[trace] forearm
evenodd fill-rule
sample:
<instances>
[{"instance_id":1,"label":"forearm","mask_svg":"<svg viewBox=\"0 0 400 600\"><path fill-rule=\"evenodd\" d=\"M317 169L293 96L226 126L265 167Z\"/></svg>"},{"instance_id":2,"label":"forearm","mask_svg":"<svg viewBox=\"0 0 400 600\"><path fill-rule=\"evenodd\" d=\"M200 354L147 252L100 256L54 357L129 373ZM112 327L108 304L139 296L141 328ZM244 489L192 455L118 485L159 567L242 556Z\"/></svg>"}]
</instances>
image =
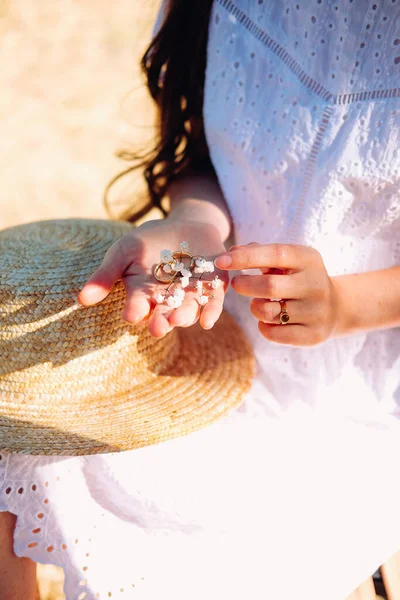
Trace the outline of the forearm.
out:
<instances>
[{"instance_id":1,"label":"forearm","mask_svg":"<svg viewBox=\"0 0 400 600\"><path fill-rule=\"evenodd\" d=\"M230 235L232 227L230 214L224 199L223 195L216 178L211 175L202 175L192 174L181 178L172 183L169 187L167 196L170 202L170 211L168 219L175 220L202 222L216 226L220 230L222 242L225 242Z\"/></svg>"},{"instance_id":2,"label":"forearm","mask_svg":"<svg viewBox=\"0 0 400 600\"><path fill-rule=\"evenodd\" d=\"M332 277L332 281L337 293L340 318L334 336L341 336L350 334L400 326L400 265L389 268L370 272Z\"/></svg>"}]
</instances>

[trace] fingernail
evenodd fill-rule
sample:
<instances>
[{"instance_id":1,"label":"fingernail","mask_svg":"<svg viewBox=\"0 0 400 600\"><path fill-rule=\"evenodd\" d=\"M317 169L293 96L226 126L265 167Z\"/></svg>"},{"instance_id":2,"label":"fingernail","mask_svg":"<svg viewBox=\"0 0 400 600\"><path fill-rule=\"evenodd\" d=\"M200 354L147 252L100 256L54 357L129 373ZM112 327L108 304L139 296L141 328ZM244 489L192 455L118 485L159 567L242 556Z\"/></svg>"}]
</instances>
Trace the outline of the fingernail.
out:
<instances>
[{"instance_id":1,"label":"fingernail","mask_svg":"<svg viewBox=\"0 0 400 600\"><path fill-rule=\"evenodd\" d=\"M222 268L226 268L230 266L232 263L232 259L230 255L228 254L223 254L215 259L214 264L218 267Z\"/></svg>"}]
</instances>

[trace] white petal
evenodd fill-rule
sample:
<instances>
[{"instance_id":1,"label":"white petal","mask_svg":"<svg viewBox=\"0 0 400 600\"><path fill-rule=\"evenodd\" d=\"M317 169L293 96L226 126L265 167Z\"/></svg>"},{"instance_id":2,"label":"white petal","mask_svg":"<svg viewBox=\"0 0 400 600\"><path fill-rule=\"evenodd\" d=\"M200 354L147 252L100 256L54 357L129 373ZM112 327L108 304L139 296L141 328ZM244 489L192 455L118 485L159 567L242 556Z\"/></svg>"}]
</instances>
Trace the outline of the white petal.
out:
<instances>
[{"instance_id":1,"label":"white petal","mask_svg":"<svg viewBox=\"0 0 400 600\"><path fill-rule=\"evenodd\" d=\"M184 252L188 252L189 250L189 243L186 241L184 241L180 243L180 249Z\"/></svg>"},{"instance_id":2,"label":"white petal","mask_svg":"<svg viewBox=\"0 0 400 600\"><path fill-rule=\"evenodd\" d=\"M179 272L186 267L185 266L183 262L175 261L176 262L172 263L172 270L178 272Z\"/></svg>"},{"instance_id":3,"label":"white petal","mask_svg":"<svg viewBox=\"0 0 400 600\"><path fill-rule=\"evenodd\" d=\"M203 295L196 299L198 300L199 305L204 306L208 301L208 296Z\"/></svg>"},{"instance_id":4,"label":"white petal","mask_svg":"<svg viewBox=\"0 0 400 600\"><path fill-rule=\"evenodd\" d=\"M166 262L171 260L173 252L167 249L163 249L160 254L160 258L161 262Z\"/></svg>"},{"instance_id":5,"label":"white petal","mask_svg":"<svg viewBox=\"0 0 400 600\"><path fill-rule=\"evenodd\" d=\"M185 295L184 289L176 287L174 291L174 296L181 297L183 298Z\"/></svg>"},{"instance_id":6,"label":"white petal","mask_svg":"<svg viewBox=\"0 0 400 600\"><path fill-rule=\"evenodd\" d=\"M196 282L196 287L197 291L202 292L203 288L203 282L199 280L199 281Z\"/></svg>"},{"instance_id":7,"label":"white petal","mask_svg":"<svg viewBox=\"0 0 400 600\"><path fill-rule=\"evenodd\" d=\"M206 261L204 268L205 272L214 272L215 269L214 264L212 261Z\"/></svg>"},{"instance_id":8,"label":"white petal","mask_svg":"<svg viewBox=\"0 0 400 600\"><path fill-rule=\"evenodd\" d=\"M175 306L177 299L173 296L169 296L167 299L167 303L170 308L175 308Z\"/></svg>"},{"instance_id":9,"label":"white petal","mask_svg":"<svg viewBox=\"0 0 400 600\"><path fill-rule=\"evenodd\" d=\"M167 273L171 273L172 271L171 265L167 263L163 267L163 271Z\"/></svg>"},{"instance_id":10,"label":"white petal","mask_svg":"<svg viewBox=\"0 0 400 600\"><path fill-rule=\"evenodd\" d=\"M187 277L181 277L180 280L180 282L182 286L182 288L186 288L189 284L189 278Z\"/></svg>"},{"instance_id":11,"label":"white petal","mask_svg":"<svg viewBox=\"0 0 400 600\"><path fill-rule=\"evenodd\" d=\"M186 294L184 290L180 288L176 288L174 292L174 296L177 298L183 299L184 298Z\"/></svg>"},{"instance_id":12,"label":"white petal","mask_svg":"<svg viewBox=\"0 0 400 600\"><path fill-rule=\"evenodd\" d=\"M201 258L196 259L196 262L195 260L197 266L200 267L204 267L204 265L205 265L207 261L206 262L205 258L201 257Z\"/></svg>"},{"instance_id":13,"label":"white petal","mask_svg":"<svg viewBox=\"0 0 400 600\"><path fill-rule=\"evenodd\" d=\"M192 274L190 270L185 268L184 267L181 271L181 275L184 277L186 277L190 278Z\"/></svg>"},{"instance_id":14,"label":"white petal","mask_svg":"<svg viewBox=\"0 0 400 600\"><path fill-rule=\"evenodd\" d=\"M215 276L214 280L211 283L212 288L214 289L218 289L222 286L223 282L220 280L218 276Z\"/></svg>"},{"instance_id":15,"label":"white petal","mask_svg":"<svg viewBox=\"0 0 400 600\"><path fill-rule=\"evenodd\" d=\"M170 308L177 308L182 305L182 298L181 298L174 296L169 296L167 300L167 303Z\"/></svg>"},{"instance_id":16,"label":"white petal","mask_svg":"<svg viewBox=\"0 0 400 600\"><path fill-rule=\"evenodd\" d=\"M157 293L155 297L155 301L159 304L163 303L165 299L165 296L163 294L159 293Z\"/></svg>"},{"instance_id":17,"label":"white petal","mask_svg":"<svg viewBox=\"0 0 400 600\"><path fill-rule=\"evenodd\" d=\"M199 274L204 273L205 271L203 267L197 266L194 269L194 273Z\"/></svg>"}]
</instances>

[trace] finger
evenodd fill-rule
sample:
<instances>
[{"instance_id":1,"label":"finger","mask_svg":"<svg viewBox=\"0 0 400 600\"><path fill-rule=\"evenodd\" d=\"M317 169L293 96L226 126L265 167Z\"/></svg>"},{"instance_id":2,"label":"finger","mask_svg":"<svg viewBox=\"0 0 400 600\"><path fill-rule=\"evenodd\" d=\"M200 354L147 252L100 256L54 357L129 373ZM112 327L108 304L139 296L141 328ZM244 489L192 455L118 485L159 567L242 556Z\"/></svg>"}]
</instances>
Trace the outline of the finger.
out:
<instances>
[{"instance_id":1,"label":"finger","mask_svg":"<svg viewBox=\"0 0 400 600\"><path fill-rule=\"evenodd\" d=\"M265 245L251 244L252 245L243 246L222 255L215 259L215 264L218 268L228 270L239 270L257 268L267 268L290 269L301 270L305 268L315 256L318 256L318 252L312 248L306 246L283 244L269 244Z\"/></svg>"},{"instance_id":2,"label":"finger","mask_svg":"<svg viewBox=\"0 0 400 600\"><path fill-rule=\"evenodd\" d=\"M150 298L143 292L138 290L132 293L129 301L127 301L122 314L122 318L127 321L133 324L137 324L144 320L148 318L150 314L152 306L152 302Z\"/></svg>"},{"instance_id":3,"label":"finger","mask_svg":"<svg viewBox=\"0 0 400 600\"><path fill-rule=\"evenodd\" d=\"M170 325L174 327L179 326L183 327L192 325L196 322L199 316L200 312L200 306L193 296L193 298L189 298L186 296L185 300L182 306L172 311L169 321Z\"/></svg>"},{"instance_id":4,"label":"finger","mask_svg":"<svg viewBox=\"0 0 400 600\"><path fill-rule=\"evenodd\" d=\"M250 303L250 311L256 319L264 323L275 324L280 324L280 320L279 316L281 312L281 306L279 302L265 299L254 298ZM294 300L291 300L286 303L287 312L290 318L290 324L304 324L304 311L303 302Z\"/></svg>"},{"instance_id":5,"label":"finger","mask_svg":"<svg viewBox=\"0 0 400 600\"><path fill-rule=\"evenodd\" d=\"M155 286L149 282L145 276L135 275L123 277L123 281L126 292L126 301L122 316L125 320L134 324L138 324L139 323L148 317L155 303L153 299L154 291Z\"/></svg>"},{"instance_id":6,"label":"finger","mask_svg":"<svg viewBox=\"0 0 400 600\"><path fill-rule=\"evenodd\" d=\"M85 306L89 306L97 303L104 299L110 292L115 284L122 276L128 265L126 261L126 257L120 245L120 241L116 241L107 251L101 264L98 268L91 276L79 293L77 298L80 303Z\"/></svg>"},{"instance_id":7,"label":"finger","mask_svg":"<svg viewBox=\"0 0 400 600\"><path fill-rule=\"evenodd\" d=\"M269 268L262 268L260 269L263 274L291 274L292 272L296 272L296 270L292 269L287 269Z\"/></svg>"},{"instance_id":8,"label":"finger","mask_svg":"<svg viewBox=\"0 0 400 600\"><path fill-rule=\"evenodd\" d=\"M229 251L235 250L244 247L243 245L234 245L229 248ZM246 246L260 246L260 244L256 242L251 242Z\"/></svg>"},{"instance_id":9,"label":"finger","mask_svg":"<svg viewBox=\"0 0 400 600\"><path fill-rule=\"evenodd\" d=\"M221 315L223 307L224 294L222 290L216 290L215 297L209 297L209 300L202 310L200 318L200 325L205 329L211 329L217 321Z\"/></svg>"},{"instance_id":10,"label":"finger","mask_svg":"<svg viewBox=\"0 0 400 600\"><path fill-rule=\"evenodd\" d=\"M153 312L150 315L148 321L148 329L151 335L156 338L162 338L170 332L173 328L169 322L169 317L171 313L171 309L169 307L161 305L157 305Z\"/></svg>"},{"instance_id":11,"label":"finger","mask_svg":"<svg viewBox=\"0 0 400 600\"><path fill-rule=\"evenodd\" d=\"M316 341L312 339L306 326L299 324L291 325L290 323L287 325L275 325L258 322L258 328L263 337L274 343L295 346L312 346L316 344Z\"/></svg>"},{"instance_id":12,"label":"finger","mask_svg":"<svg viewBox=\"0 0 400 600\"><path fill-rule=\"evenodd\" d=\"M305 295L305 287L302 278L296 278L296 275L238 275L232 279L231 284L234 290L241 295L249 297L258 298L288 299L301 298Z\"/></svg>"}]
</instances>

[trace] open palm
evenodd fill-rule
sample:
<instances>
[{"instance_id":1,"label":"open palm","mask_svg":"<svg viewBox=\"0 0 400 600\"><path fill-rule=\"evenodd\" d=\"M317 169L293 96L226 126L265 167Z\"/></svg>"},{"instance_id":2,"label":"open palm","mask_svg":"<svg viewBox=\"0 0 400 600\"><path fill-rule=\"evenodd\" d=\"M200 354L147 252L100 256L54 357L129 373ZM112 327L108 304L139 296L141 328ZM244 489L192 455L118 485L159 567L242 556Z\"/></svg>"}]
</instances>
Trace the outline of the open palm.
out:
<instances>
[{"instance_id":1,"label":"open palm","mask_svg":"<svg viewBox=\"0 0 400 600\"><path fill-rule=\"evenodd\" d=\"M162 292L168 286L157 281L154 276L154 267L160 260L160 252L165 249L178 250L182 241L188 241L192 255L204 255L208 259L213 259L225 250L219 231L215 226L203 223L174 221L167 220L151 221L133 229L113 244L107 252L101 265L93 274L79 293L78 299L81 304L88 306L98 303L108 295L117 281L122 278L126 291L126 302L123 314L124 319L134 324L147 320L150 333L157 338L163 337L175 326L187 327L193 325L199 318L202 328L210 329L218 319L222 311L224 295L228 282L227 272L218 271L218 275L225 285L213 291L213 295L205 306L201 308L196 298L196 290L188 290L183 303L179 308L172 309L164 304L156 304L155 297L158 292Z\"/></svg>"}]
</instances>

